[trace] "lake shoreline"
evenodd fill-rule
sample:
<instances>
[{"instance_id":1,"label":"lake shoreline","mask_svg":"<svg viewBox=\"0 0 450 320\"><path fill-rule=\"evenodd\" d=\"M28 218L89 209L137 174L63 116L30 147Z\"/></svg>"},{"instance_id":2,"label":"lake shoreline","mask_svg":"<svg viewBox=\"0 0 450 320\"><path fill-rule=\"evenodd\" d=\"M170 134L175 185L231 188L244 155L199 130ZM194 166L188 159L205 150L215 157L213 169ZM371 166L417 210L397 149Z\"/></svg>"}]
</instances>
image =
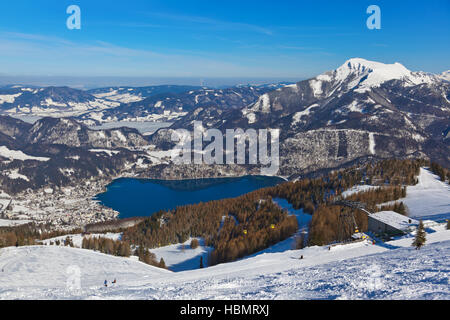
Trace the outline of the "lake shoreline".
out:
<instances>
[{"instance_id":1,"label":"lake shoreline","mask_svg":"<svg viewBox=\"0 0 450 320\"><path fill-rule=\"evenodd\" d=\"M105 187L102 193L95 195L92 200L98 202L100 205L118 212L117 220L126 219L134 217L148 217L161 210L165 211L174 209L179 206L190 205L196 204L202 202L214 201L237 197L256 190L280 184L287 181L281 177L256 175L244 175L242 176L226 176L214 178L168 179L157 179L142 177L121 176L111 180ZM134 208L130 208L130 203L133 203ZM180 183L177 187L176 183Z\"/></svg>"}]
</instances>

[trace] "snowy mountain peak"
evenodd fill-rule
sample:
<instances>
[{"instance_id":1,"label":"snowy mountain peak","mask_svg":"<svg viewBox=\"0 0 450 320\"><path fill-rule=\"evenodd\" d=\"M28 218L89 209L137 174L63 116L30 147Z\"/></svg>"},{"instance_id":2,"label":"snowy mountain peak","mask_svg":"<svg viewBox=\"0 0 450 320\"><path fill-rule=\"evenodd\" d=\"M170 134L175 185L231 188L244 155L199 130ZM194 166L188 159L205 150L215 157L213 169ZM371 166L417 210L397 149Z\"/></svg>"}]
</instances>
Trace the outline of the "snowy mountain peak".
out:
<instances>
[{"instance_id":1,"label":"snowy mountain peak","mask_svg":"<svg viewBox=\"0 0 450 320\"><path fill-rule=\"evenodd\" d=\"M440 78L446 81L450 81L450 70L446 70L448 71L444 71L440 76Z\"/></svg>"},{"instance_id":2,"label":"snowy mountain peak","mask_svg":"<svg viewBox=\"0 0 450 320\"><path fill-rule=\"evenodd\" d=\"M260 96L259 100L242 110L242 114L247 120L247 124L254 126L262 120L258 118L273 116L272 112L278 112L284 115L293 113L293 124L307 123L307 119L312 117L311 115L327 107L332 108L336 118L334 123L344 123L348 120L340 118L350 112L354 113L367 114L369 104L375 108L374 113L382 105L389 109L395 103L410 106L409 110L416 108L419 100L421 104L430 104L430 102L422 102L420 95L425 94L435 97L434 105L441 106L440 98L448 101L447 85L442 76L424 72L411 71L399 62L388 64L358 58L348 59L343 65L336 69L322 74L314 78L302 81L295 84L286 86ZM390 89L409 95L414 91L418 96L410 99L404 98L400 103L398 97L390 93ZM376 90L377 99L370 96ZM326 123L332 124L334 120L330 120ZM265 120L271 122L270 118Z\"/></svg>"},{"instance_id":3,"label":"snowy mountain peak","mask_svg":"<svg viewBox=\"0 0 450 320\"><path fill-rule=\"evenodd\" d=\"M355 58L347 61L340 67L336 70L334 72L337 81L342 81L351 80L348 86L349 89L359 86L361 88L367 88L376 87L387 81L394 80L402 80L411 76L411 71L410 71L400 63L388 64L370 61L359 58Z\"/></svg>"},{"instance_id":4,"label":"snowy mountain peak","mask_svg":"<svg viewBox=\"0 0 450 320\"><path fill-rule=\"evenodd\" d=\"M397 62L393 64L386 64L378 62L372 61L367 60L362 58L353 58L346 61L340 68L348 68L353 70L364 71L369 71L373 72L377 71L390 69L394 71L394 70L400 73L405 74L411 72L401 64Z\"/></svg>"},{"instance_id":5,"label":"snowy mountain peak","mask_svg":"<svg viewBox=\"0 0 450 320\"><path fill-rule=\"evenodd\" d=\"M343 86L345 91L350 90L354 90L357 92L363 92L379 86L386 82L394 80L403 81L403 85L406 87L424 84L432 84L437 80L443 78L432 74L421 72L412 72L400 63L387 64L368 60L360 58L353 58L348 60L341 66L335 70L326 73L315 78L320 81L330 81L339 87Z\"/></svg>"}]
</instances>

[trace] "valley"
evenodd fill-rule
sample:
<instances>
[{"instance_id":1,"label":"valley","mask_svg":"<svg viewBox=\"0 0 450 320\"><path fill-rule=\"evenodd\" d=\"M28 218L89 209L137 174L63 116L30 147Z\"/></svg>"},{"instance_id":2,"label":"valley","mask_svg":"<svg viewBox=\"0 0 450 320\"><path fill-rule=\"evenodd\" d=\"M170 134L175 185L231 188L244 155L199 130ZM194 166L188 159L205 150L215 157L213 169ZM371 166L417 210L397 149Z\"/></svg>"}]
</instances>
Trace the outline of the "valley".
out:
<instances>
[{"instance_id":1,"label":"valley","mask_svg":"<svg viewBox=\"0 0 450 320\"><path fill-rule=\"evenodd\" d=\"M400 64L388 65L361 59L351 59L337 69L296 84L278 84L263 86L239 86L227 89L214 89L187 86L115 87L84 91L66 88L29 88L25 86L9 86L0 90L0 109L5 115L26 106L30 122L24 122L5 116L0 117L0 142L3 146L0 179L3 191L15 198L12 205L17 207L6 214L12 218L30 218L26 213L32 211L38 219L62 224L97 222L117 217L116 213L90 200L117 177L133 177L168 180L202 178L235 177L259 174L261 168L257 165L214 165L198 164L184 165L174 164L171 157L175 144L169 140L174 130L181 129L191 130L194 121L201 121L205 128L216 128L224 133L228 129L280 129L280 168L277 175L290 179L311 176L339 168L386 158L427 158L448 166L449 161L448 119L450 115L449 82L442 76L409 71ZM157 116L157 121L166 120L180 112L181 105L184 113L173 118L172 122L146 122L148 116ZM86 104L82 115L69 114L80 105ZM88 107L101 102L102 116ZM46 116L61 116L60 112L67 113L65 118L50 118ZM33 107L33 103L45 109L45 114ZM51 194L45 193L44 189L53 189ZM21 112L13 112L16 118ZM79 209L74 211L74 202Z\"/></svg>"},{"instance_id":2,"label":"valley","mask_svg":"<svg viewBox=\"0 0 450 320\"><path fill-rule=\"evenodd\" d=\"M408 214L411 220L424 219L430 238L426 254L433 256L447 249L449 239L444 220L450 218L449 171L450 86L448 80L438 75L410 71L400 64L382 64L357 58L349 60L336 69L296 84L277 84L262 86L238 86L220 89L188 86L114 87L84 91L61 87L35 88L16 86L0 88L0 228L7 236L1 241L14 245L14 237L24 245L0 250L2 267L6 269L7 285L0 285L0 298L130 298L179 299L194 294L179 283L189 283L197 291L195 298L211 299L213 295L249 299L287 298L292 289L298 290L297 298L306 298L319 294L324 298L396 298L398 293L385 286L371 291L350 290L347 273L344 280L334 275L333 265L339 261L339 270L355 263L375 263L384 271L386 258L393 266L406 267L401 259L412 254L408 248L416 230L395 237L375 234L369 227L367 215L336 203L340 197L363 203L371 213ZM280 168L273 176L257 177L262 169L260 164L178 164L172 157L178 150L171 136L177 130L192 130L199 120L207 129L214 129L223 134L232 129L253 130L280 129ZM81 258L92 262L92 266L78 266L88 274L81 291L71 292L64 289L62 270ZM12 288L25 286L18 276L24 273L20 266L30 259L37 261L35 273L47 280L31 286L25 295ZM120 286L99 292L97 283L104 276L124 279ZM342 214L352 215L358 232L351 228L342 236ZM432 282L436 298L447 297L439 273ZM421 289L414 294L401 284L401 296L424 298L430 293ZM268 279L281 284L268 291L244 289L268 287ZM410 272L425 272L419 265L421 258L414 259ZM342 243L342 237L351 238L354 233L363 239L349 244ZM63 255L51 270L44 261ZM299 290L298 283L309 283L311 290ZM58 275L50 282L44 268ZM448 259L444 254L443 273L447 273ZM331 287L319 288L317 282L324 281ZM190 248L193 239L199 240L199 247ZM355 271L361 278L365 275L362 268ZM195 156L204 157L204 149ZM131 271L120 271L124 265Z\"/></svg>"},{"instance_id":3,"label":"valley","mask_svg":"<svg viewBox=\"0 0 450 320\"><path fill-rule=\"evenodd\" d=\"M83 300L98 301L100 317L116 316L120 303L127 311L159 314L168 319L285 319L323 310L313 300L325 305L335 300L393 301L401 318L410 318L417 308L402 305L401 300L450 301L450 0L380 1L372 5L363 1L225 1L106 1L0 1L0 303L11 306L12 315L22 303L33 315L50 313L34 308L48 302ZM326 310L352 316L365 315L343 302ZM86 318L86 309L78 308L73 315ZM104 300L116 301L110 308L101 306ZM379 309L377 317L388 316Z\"/></svg>"}]
</instances>

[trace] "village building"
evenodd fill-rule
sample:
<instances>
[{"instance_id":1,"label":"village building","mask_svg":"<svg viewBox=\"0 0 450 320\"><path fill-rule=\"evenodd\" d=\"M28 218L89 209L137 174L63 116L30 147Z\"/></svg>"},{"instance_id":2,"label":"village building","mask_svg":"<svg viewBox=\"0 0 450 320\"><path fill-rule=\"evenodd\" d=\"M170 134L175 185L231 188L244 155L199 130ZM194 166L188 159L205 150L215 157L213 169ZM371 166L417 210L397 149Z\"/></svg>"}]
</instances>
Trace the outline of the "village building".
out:
<instances>
[{"instance_id":1,"label":"village building","mask_svg":"<svg viewBox=\"0 0 450 320\"><path fill-rule=\"evenodd\" d=\"M368 222L368 228L369 232L376 234L387 234L392 235L403 234L408 233L416 229L419 224L419 221L410 218L404 215L391 211L383 211L369 215Z\"/></svg>"}]
</instances>

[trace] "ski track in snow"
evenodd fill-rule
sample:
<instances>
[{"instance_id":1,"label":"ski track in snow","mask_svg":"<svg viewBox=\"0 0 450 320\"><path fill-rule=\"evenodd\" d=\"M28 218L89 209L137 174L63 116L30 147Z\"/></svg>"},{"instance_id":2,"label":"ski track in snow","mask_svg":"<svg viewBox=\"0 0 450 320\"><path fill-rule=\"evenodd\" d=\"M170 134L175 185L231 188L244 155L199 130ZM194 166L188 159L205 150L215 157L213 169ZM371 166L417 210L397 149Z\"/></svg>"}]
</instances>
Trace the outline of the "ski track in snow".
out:
<instances>
[{"instance_id":1,"label":"ski track in snow","mask_svg":"<svg viewBox=\"0 0 450 320\"><path fill-rule=\"evenodd\" d=\"M375 155L376 152L375 151L376 144L375 141L374 133L370 133L369 136L369 150L372 155Z\"/></svg>"}]
</instances>

